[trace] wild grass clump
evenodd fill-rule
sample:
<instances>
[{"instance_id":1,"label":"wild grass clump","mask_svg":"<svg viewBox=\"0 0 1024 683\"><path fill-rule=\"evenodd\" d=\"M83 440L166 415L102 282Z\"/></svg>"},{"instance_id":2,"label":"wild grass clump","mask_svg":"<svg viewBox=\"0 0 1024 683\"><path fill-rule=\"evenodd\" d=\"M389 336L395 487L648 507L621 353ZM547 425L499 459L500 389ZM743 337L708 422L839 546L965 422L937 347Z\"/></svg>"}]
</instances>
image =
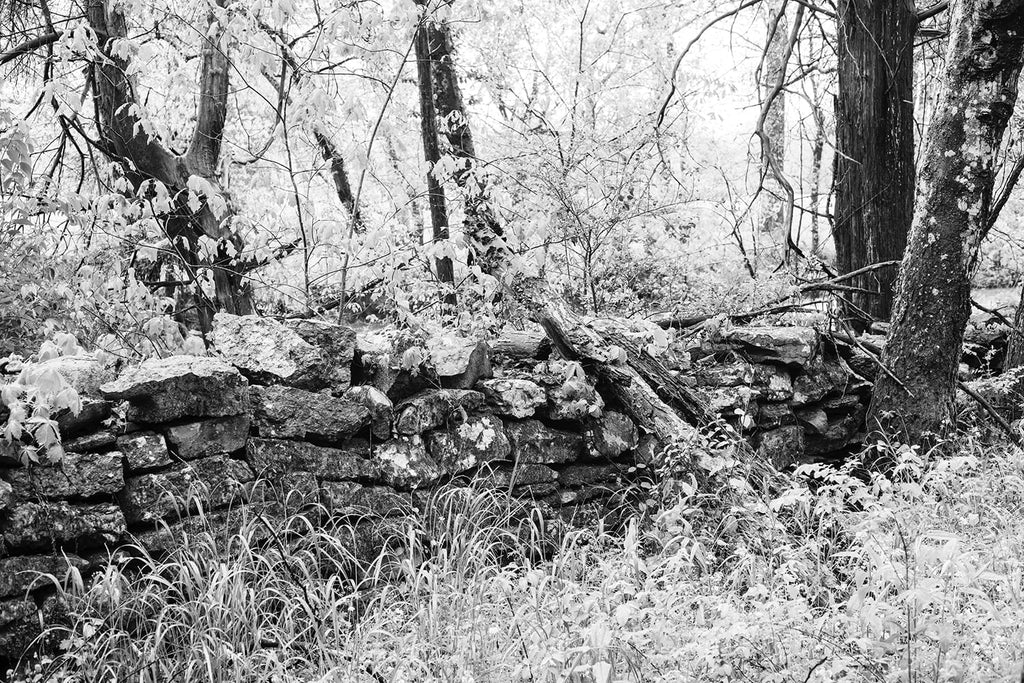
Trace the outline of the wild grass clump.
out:
<instances>
[{"instance_id":1,"label":"wild grass clump","mask_svg":"<svg viewBox=\"0 0 1024 683\"><path fill-rule=\"evenodd\" d=\"M702 472L674 482L672 496L649 523L631 522L615 536L598 530L574 530L559 536L555 554L543 552L544 526L505 495L476 488L444 490L412 518L373 521L381 531L375 554L361 558L352 543L352 521L314 524L301 514L272 522L250 516L229 532L209 523L162 560L141 553L141 566L113 565L81 591L70 586L63 592L71 625L62 635L65 651L35 672L36 681L510 681L608 683L615 681L1011 681L1020 675L1024 533L1024 455L1016 448L986 446L964 437L954 457L939 458L891 443L898 465L890 477L863 477L853 462L842 470L811 465L776 480L770 494L750 487L740 463L703 461Z\"/></svg>"}]
</instances>

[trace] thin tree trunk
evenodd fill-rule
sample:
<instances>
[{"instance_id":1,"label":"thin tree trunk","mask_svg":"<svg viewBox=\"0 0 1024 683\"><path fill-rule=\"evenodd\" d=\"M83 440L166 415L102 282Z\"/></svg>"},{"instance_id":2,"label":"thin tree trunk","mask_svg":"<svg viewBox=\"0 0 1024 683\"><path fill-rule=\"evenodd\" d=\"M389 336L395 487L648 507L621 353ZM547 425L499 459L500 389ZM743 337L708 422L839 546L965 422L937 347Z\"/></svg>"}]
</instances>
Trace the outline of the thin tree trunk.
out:
<instances>
[{"instance_id":1,"label":"thin tree trunk","mask_svg":"<svg viewBox=\"0 0 1024 683\"><path fill-rule=\"evenodd\" d=\"M834 235L839 273L849 273L873 263L902 259L906 246L907 234L913 218L914 190L913 45L917 21L913 3L908 0L840 0L838 7L838 96L836 102L836 190ZM869 317L888 321L892 308L897 272L896 268L871 272L853 280L850 285L868 291L850 293L847 313L857 327L865 325Z\"/></svg>"},{"instance_id":2,"label":"thin tree trunk","mask_svg":"<svg viewBox=\"0 0 1024 683\"><path fill-rule=\"evenodd\" d=\"M437 114L434 103L434 89L428 27L425 19L418 29L415 40L421 121L421 130L425 159L428 165L427 179L427 190L432 226L432 237L435 242L449 239L449 221L444 190L436 175L437 170L436 165L441 158L438 134ZM454 285L453 263L450 257L438 257L435 264L437 277L443 284Z\"/></svg>"},{"instance_id":3,"label":"thin tree trunk","mask_svg":"<svg viewBox=\"0 0 1024 683\"><path fill-rule=\"evenodd\" d=\"M814 141L812 149L812 161L810 199L810 204L812 212L810 218L811 246L811 258L817 258L821 247L820 242L820 218L819 214L821 171L825 140L824 118L817 100L814 104L814 119L816 128Z\"/></svg>"},{"instance_id":4,"label":"thin tree trunk","mask_svg":"<svg viewBox=\"0 0 1024 683\"><path fill-rule=\"evenodd\" d=\"M777 269L782 261L783 248L786 243L786 200L782 189L772 173L768 173L764 182L760 222L756 243L757 265L755 269L759 276ZM785 13L785 4L777 1L772 3L768 21L768 39L760 82L762 97L767 98L786 71L788 35L788 23ZM765 118L764 131L770 142L770 147L779 167L784 167L785 151L785 92L781 91L775 96Z\"/></svg>"},{"instance_id":5,"label":"thin tree trunk","mask_svg":"<svg viewBox=\"0 0 1024 683\"><path fill-rule=\"evenodd\" d=\"M500 271L508 258L503 229L489 202L487 177L479 170L473 136L459 84L454 58L454 47L449 23L442 21L428 22L427 27L436 112L451 153L462 162L453 175L457 185L466 190L464 230L471 243L469 265L478 264L483 272L492 275Z\"/></svg>"},{"instance_id":6,"label":"thin tree trunk","mask_svg":"<svg viewBox=\"0 0 1024 683\"><path fill-rule=\"evenodd\" d=\"M1009 335L1007 347L1003 365L1003 371L1023 366L1024 364L1024 335L1020 331L1024 325L1024 287L1022 287L1021 295L1015 315L1013 324L1014 328Z\"/></svg>"},{"instance_id":7,"label":"thin tree trunk","mask_svg":"<svg viewBox=\"0 0 1024 683\"><path fill-rule=\"evenodd\" d=\"M951 20L944 93L931 124L919 182L918 203L898 285L898 293L882 361L892 373L880 373L868 412L868 426L910 443L931 444L948 429L964 331L970 313L970 278L976 266L979 246L989 227L996 156L1015 104L1024 48L1024 0L961 0L955 3Z\"/></svg>"}]
</instances>

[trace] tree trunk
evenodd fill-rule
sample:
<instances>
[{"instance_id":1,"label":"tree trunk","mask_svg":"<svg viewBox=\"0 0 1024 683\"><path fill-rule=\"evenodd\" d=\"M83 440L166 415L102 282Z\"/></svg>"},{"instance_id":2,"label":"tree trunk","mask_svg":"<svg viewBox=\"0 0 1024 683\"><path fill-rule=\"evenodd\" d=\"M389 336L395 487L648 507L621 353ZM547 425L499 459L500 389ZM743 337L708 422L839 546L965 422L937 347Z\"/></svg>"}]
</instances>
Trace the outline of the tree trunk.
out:
<instances>
[{"instance_id":1,"label":"tree trunk","mask_svg":"<svg viewBox=\"0 0 1024 683\"><path fill-rule=\"evenodd\" d=\"M421 121L421 130L425 159L428 165L427 179L427 190L432 226L432 237L434 241L447 240L449 236L449 223L445 196L443 187L436 175L437 170L436 165L441 158L438 131L437 115L434 102L434 90L428 24L425 18L423 23L418 27L415 42ZM435 264L437 277L443 284L454 285L453 263L450 257L438 257Z\"/></svg>"},{"instance_id":2,"label":"tree trunk","mask_svg":"<svg viewBox=\"0 0 1024 683\"><path fill-rule=\"evenodd\" d=\"M215 186L226 114L230 62L220 45L223 32L212 12L208 16L210 29L204 33L196 126L187 153L179 158L146 133L136 112L135 86L128 75L130 66L125 59L110 52L110 41L127 36L125 17L119 8L108 8L106 0L90 0L87 14L90 25L97 34L105 37L104 58L93 64L98 119L96 124L106 151L123 165L137 192L148 180L160 181L176 199L175 211L166 220L167 235L178 243L183 267L195 281L195 297L201 328L206 333L214 310L245 314L253 311L252 295L237 257L242 247L241 238L230 230L230 215L223 221L214 215L206 200L196 212L188 206L188 181L191 176L199 176ZM219 241L218 253L212 263L199 263L197 245L201 234ZM199 268L211 268L216 297L212 301L201 290L197 275Z\"/></svg>"},{"instance_id":3,"label":"tree trunk","mask_svg":"<svg viewBox=\"0 0 1024 683\"><path fill-rule=\"evenodd\" d=\"M1022 288L1021 295L1015 315L1013 323L1014 329L1010 331L1006 352L1003 365L1003 371L1023 366L1024 364L1024 336L1021 332L1024 327L1024 288Z\"/></svg>"},{"instance_id":4,"label":"tree trunk","mask_svg":"<svg viewBox=\"0 0 1024 683\"><path fill-rule=\"evenodd\" d=\"M462 162L453 175L456 183L466 191L464 231L471 244L469 265L478 264L483 272L492 275L500 271L508 258L503 229L489 202L487 179L478 168L475 146L467 112L465 108L454 61L454 49L450 25L442 20L426 24L427 30L436 112L452 155Z\"/></svg>"},{"instance_id":5,"label":"tree trunk","mask_svg":"<svg viewBox=\"0 0 1024 683\"><path fill-rule=\"evenodd\" d=\"M757 265L755 269L759 276L779 268L783 257L783 248L786 243L786 199L778 182L769 172L765 177L759 229L756 242ZM768 39L760 82L762 97L767 98L786 71L788 27L784 3L773 2L768 21ZM784 167L785 151L785 92L781 90L773 100L765 118L764 131L770 142L771 150L780 168Z\"/></svg>"},{"instance_id":6,"label":"tree trunk","mask_svg":"<svg viewBox=\"0 0 1024 683\"><path fill-rule=\"evenodd\" d=\"M917 19L911 0L840 0L838 27L838 96L836 102L836 191L834 235L839 273L847 273L874 263L902 259L913 215L914 197L913 45ZM888 320L892 309L897 270L893 268L870 272L851 281L849 285L868 291L847 293L847 314L859 328L874 319Z\"/></svg>"},{"instance_id":7,"label":"tree trunk","mask_svg":"<svg viewBox=\"0 0 1024 683\"><path fill-rule=\"evenodd\" d=\"M929 128L912 231L900 276L891 327L882 360L893 376L880 372L868 413L868 426L909 443L931 444L948 429L964 331L970 313L970 278L976 265L979 246L988 229L993 190L995 159L1016 100L1024 46L1024 0L961 0L955 3L951 20L944 93Z\"/></svg>"}]
</instances>

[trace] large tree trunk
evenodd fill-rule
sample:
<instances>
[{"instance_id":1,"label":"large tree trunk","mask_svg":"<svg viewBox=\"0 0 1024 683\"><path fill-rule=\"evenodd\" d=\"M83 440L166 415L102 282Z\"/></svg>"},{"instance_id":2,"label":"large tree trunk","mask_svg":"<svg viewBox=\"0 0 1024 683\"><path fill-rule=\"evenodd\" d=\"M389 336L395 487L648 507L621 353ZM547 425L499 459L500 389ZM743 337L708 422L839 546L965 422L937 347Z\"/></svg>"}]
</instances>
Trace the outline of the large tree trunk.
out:
<instances>
[{"instance_id":1,"label":"large tree trunk","mask_svg":"<svg viewBox=\"0 0 1024 683\"><path fill-rule=\"evenodd\" d=\"M838 96L836 102L836 190L834 235L839 273L848 273L874 263L902 259L906 247L907 233L913 217L914 189L913 40L918 20L911 0L840 0L838 27ZM862 326L870 318L889 320L893 303L897 270L892 268L865 273L847 284L867 291L848 293L847 315Z\"/></svg>"},{"instance_id":2,"label":"large tree trunk","mask_svg":"<svg viewBox=\"0 0 1024 683\"><path fill-rule=\"evenodd\" d=\"M882 359L893 375L880 373L868 413L869 426L911 443L930 444L948 428L962 341L970 309L970 277L975 267L980 243L989 228L996 156L1016 100L1024 46L1024 0L958 0L951 19L944 93L930 126L919 185L918 200L906 255L903 261L891 328Z\"/></svg>"},{"instance_id":3,"label":"large tree trunk","mask_svg":"<svg viewBox=\"0 0 1024 683\"><path fill-rule=\"evenodd\" d=\"M472 132L459 84L454 58L454 47L449 23L442 21L428 23L426 27L428 38L436 112L451 153L463 163L455 170L454 181L466 191L464 230L471 243L469 265L478 264L483 272L493 275L500 271L508 258L503 229L489 201L487 178L479 168Z\"/></svg>"},{"instance_id":4,"label":"large tree trunk","mask_svg":"<svg viewBox=\"0 0 1024 683\"><path fill-rule=\"evenodd\" d=\"M148 180L160 181L177 200L175 210L166 222L167 232L178 248L182 268L195 283L194 291L201 329L208 331L213 311L220 310L242 314L253 312L252 295L237 257L242 247L240 237L230 230L230 216L225 220L216 217L205 200L197 212L188 207L188 181L191 176L199 176L215 186L226 113L230 62L220 45L223 32L212 12L208 17L210 29L204 33L196 124L187 154L176 156L146 133L136 113L135 86L128 75L130 66L126 60L110 52L110 41L127 36L125 17L120 8L108 7L106 0L90 0L87 14L90 25L98 35L104 37L103 59L93 64L98 118L96 124L106 151L123 165L136 191ZM220 246L213 263L199 263L198 240L202 234L217 240ZM212 301L202 292L198 282L199 271L211 268L216 295Z\"/></svg>"},{"instance_id":5,"label":"large tree trunk","mask_svg":"<svg viewBox=\"0 0 1024 683\"><path fill-rule=\"evenodd\" d=\"M433 73L428 24L430 19L424 18L422 24L418 27L415 39L421 122L421 130L425 159L428 165L427 180L428 201L431 217L433 241L447 240L450 236L446 200L443 187L436 174L437 170L436 165L441 158L438 134L438 125L434 97L435 87L433 81ZM438 257L436 261L436 275L440 282L454 285L454 275L452 259L448 257Z\"/></svg>"}]
</instances>

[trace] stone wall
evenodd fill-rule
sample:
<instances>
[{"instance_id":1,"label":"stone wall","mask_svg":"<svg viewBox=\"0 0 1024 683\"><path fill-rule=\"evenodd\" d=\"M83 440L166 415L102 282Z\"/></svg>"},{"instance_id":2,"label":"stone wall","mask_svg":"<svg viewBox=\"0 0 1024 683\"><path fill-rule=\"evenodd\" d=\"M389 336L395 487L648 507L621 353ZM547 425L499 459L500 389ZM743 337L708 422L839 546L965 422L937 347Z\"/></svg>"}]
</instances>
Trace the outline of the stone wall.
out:
<instances>
[{"instance_id":1,"label":"stone wall","mask_svg":"<svg viewBox=\"0 0 1024 683\"><path fill-rule=\"evenodd\" d=\"M314 321L287 321L218 315L214 336L216 356L154 359L115 374L88 356L60 357L47 363L84 397L81 412L59 416L64 453L56 464L23 465L13 447L0 452L0 659L18 655L39 632L39 623L60 611L38 572L63 575L68 562L84 572L101 564L112 549L129 540L159 553L174 542L173 530L195 525L194 506L181 498L196 493L212 519L228 527L249 508L282 513L285 493L292 509L317 502L337 516L409 509L416 496L456 477L477 476L534 501L549 514L568 517L594 511L624 488L639 465L648 465L659 447L606 398L578 363L548 357L544 345L528 338L488 343L452 337L425 347L413 334L391 330L362 332ZM853 349L836 347L809 328L748 328L713 333L698 346L675 354L677 370L766 457L781 465L843 451L860 437L868 386L865 361Z\"/></svg>"}]
</instances>

